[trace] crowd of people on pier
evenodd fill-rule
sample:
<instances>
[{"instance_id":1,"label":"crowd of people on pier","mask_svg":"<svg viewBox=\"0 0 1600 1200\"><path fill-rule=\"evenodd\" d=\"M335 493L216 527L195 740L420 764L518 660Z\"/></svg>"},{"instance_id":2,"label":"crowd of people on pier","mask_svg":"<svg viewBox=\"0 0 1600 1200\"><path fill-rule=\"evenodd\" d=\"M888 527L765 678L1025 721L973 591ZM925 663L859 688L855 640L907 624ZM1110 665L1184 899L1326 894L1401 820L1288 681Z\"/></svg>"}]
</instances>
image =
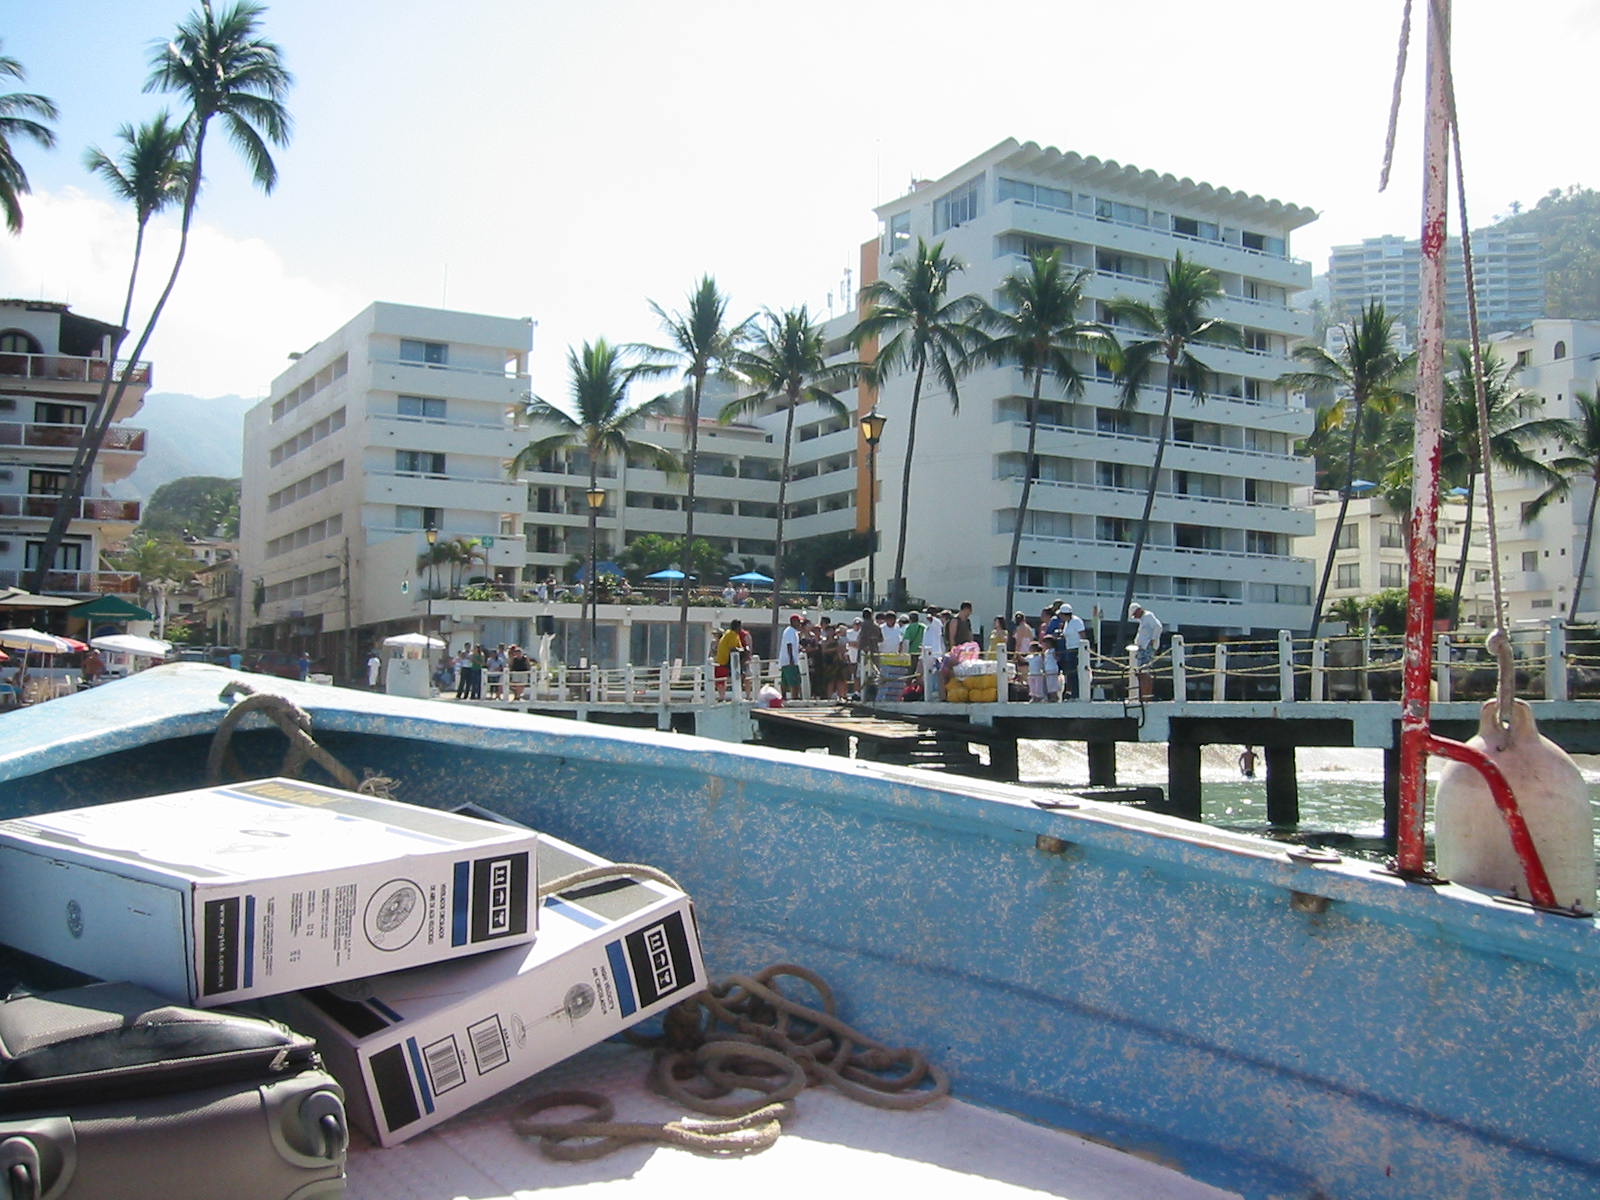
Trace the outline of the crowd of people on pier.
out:
<instances>
[{"instance_id":1,"label":"crowd of people on pier","mask_svg":"<svg viewBox=\"0 0 1600 1200\"><path fill-rule=\"evenodd\" d=\"M985 637L974 627L972 603L960 603L954 609L931 607L904 612L865 610L850 619L794 613L782 631L776 653L781 699L798 699L801 694L802 667L809 678L811 698L843 701L873 697L882 690L892 689L892 699L935 699L952 678L983 669L994 675L1000 659L1008 661L1012 701L1055 702L1079 698L1081 666L1093 648L1092 632L1070 603L1058 599L1034 616L1019 610L1009 619L997 615ZM742 690L732 676L751 660L751 637L741 620L733 619L714 639L713 661L719 698ZM1149 679L1163 625L1153 612L1134 603L1128 617L1137 623L1134 661L1142 684ZM969 666L979 659L990 665L985 668Z\"/></svg>"}]
</instances>

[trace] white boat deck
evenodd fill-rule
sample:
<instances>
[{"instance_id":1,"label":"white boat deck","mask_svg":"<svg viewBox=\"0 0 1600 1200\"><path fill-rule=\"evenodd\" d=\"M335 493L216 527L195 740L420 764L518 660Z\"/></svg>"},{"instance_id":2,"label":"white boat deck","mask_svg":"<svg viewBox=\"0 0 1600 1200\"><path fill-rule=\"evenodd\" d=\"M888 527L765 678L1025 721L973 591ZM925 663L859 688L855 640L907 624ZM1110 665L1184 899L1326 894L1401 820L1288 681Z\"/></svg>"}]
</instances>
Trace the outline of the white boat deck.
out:
<instances>
[{"instance_id":1,"label":"white boat deck","mask_svg":"<svg viewBox=\"0 0 1600 1200\"><path fill-rule=\"evenodd\" d=\"M518 1100L558 1088L581 1087L611 1096L620 1120L665 1120L685 1114L645 1088L646 1051L605 1043L537 1076L525 1084L396 1148L378 1149L356 1134L349 1161L350 1200L524 1200L539 1191L574 1197L739 1194L785 1196L803 1191L817 1196L972 1195L1003 1197L1049 1196L1077 1200L1206 1200L1237 1195L1186 1178L1171 1169L1100 1144L952 1099L912 1113L869 1108L824 1088L810 1088L796 1100L796 1113L773 1148L743 1158L715 1159L656 1144L631 1146L594 1162L552 1162L510 1130L508 1119ZM560 1118L568 1110L552 1110L545 1118Z\"/></svg>"}]
</instances>

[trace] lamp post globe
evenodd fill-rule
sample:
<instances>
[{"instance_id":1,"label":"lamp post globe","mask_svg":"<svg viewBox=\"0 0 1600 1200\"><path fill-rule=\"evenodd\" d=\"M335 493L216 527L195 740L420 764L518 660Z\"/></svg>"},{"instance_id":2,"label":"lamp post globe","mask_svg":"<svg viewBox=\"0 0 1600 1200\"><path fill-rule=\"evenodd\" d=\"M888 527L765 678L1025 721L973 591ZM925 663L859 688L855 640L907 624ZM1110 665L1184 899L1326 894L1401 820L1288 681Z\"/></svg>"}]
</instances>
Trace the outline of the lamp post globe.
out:
<instances>
[{"instance_id":1,"label":"lamp post globe","mask_svg":"<svg viewBox=\"0 0 1600 1200\"><path fill-rule=\"evenodd\" d=\"M877 547L876 497L877 476L876 471L876 451L887 419L874 408L860 418L861 433L868 449L868 482L866 502L868 512L869 540L868 563L868 603L876 609L876 577L875 570Z\"/></svg>"}]
</instances>

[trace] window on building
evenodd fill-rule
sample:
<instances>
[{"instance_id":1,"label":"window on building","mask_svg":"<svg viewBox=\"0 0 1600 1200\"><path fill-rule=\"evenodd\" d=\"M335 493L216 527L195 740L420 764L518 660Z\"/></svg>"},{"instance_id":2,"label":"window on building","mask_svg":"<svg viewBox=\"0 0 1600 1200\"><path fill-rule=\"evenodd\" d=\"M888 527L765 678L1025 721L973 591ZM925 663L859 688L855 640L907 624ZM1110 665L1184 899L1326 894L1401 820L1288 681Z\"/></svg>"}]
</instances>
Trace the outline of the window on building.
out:
<instances>
[{"instance_id":1,"label":"window on building","mask_svg":"<svg viewBox=\"0 0 1600 1200\"><path fill-rule=\"evenodd\" d=\"M62 571L79 571L83 569L84 542L77 540L67 539L58 548L51 569ZM38 568L43 547L43 541L28 541L24 549L24 569L32 571Z\"/></svg>"},{"instance_id":2,"label":"window on building","mask_svg":"<svg viewBox=\"0 0 1600 1200\"><path fill-rule=\"evenodd\" d=\"M34 407L34 419L36 423L83 426L87 419L87 406L83 405L44 401L38 401Z\"/></svg>"},{"instance_id":3,"label":"window on building","mask_svg":"<svg viewBox=\"0 0 1600 1200\"><path fill-rule=\"evenodd\" d=\"M0 333L0 354L40 354L40 346L36 339L26 332L19 330L7 330Z\"/></svg>"},{"instance_id":4,"label":"window on building","mask_svg":"<svg viewBox=\"0 0 1600 1200\"><path fill-rule=\"evenodd\" d=\"M436 365L446 365L448 360L448 344L411 339L402 339L400 345L400 361Z\"/></svg>"},{"instance_id":5,"label":"window on building","mask_svg":"<svg viewBox=\"0 0 1600 1200\"><path fill-rule=\"evenodd\" d=\"M1283 553L1281 539L1281 535L1251 530L1246 532L1246 548L1249 553L1256 554L1279 556Z\"/></svg>"},{"instance_id":6,"label":"window on building","mask_svg":"<svg viewBox=\"0 0 1600 1200\"><path fill-rule=\"evenodd\" d=\"M1521 570L1528 572L1538 571L1538 552L1535 550L1521 552Z\"/></svg>"},{"instance_id":7,"label":"window on building","mask_svg":"<svg viewBox=\"0 0 1600 1200\"><path fill-rule=\"evenodd\" d=\"M1403 546L1402 525L1397 522L1385 522L1380 527L1380 546L1384 548L1398 548Z\"/></svg>"},{"instance_id":8,"label":"window on building","mask_svg":"<svg viewBox=\"0 0 1600 1200\"><path fill-rule=\"evenodd\" d=\"M1250 231L1242 231L1240 235L1240 244L1245 249L1281 257L1286 254L1286 244L1283 238Z\"/></svg>"},{"instance_id":9,"label":"window on building","mask_svg":"<svg viewBox=\"0 0 1600 1200\"><path fill-rule=\"evenodd\" d=\"M1403 563L1380 563L1380 588L1395 588L1405 586L1405 568Z\"/></svg>"},{"instance_id":10,"label":"window on building","mask_svg":"<svg viewBox=\"0 0 1600 1200\"><path fill-rule=\"evenodd\" d=\"M1567 353L1565 341L1558 340L1554 345L1553 354L1554 359L1559 360L1565 358Z\"/></svg>"},{"instance_id":11,"label":"window on building","mask_svg":"<svg viewBox=\"0 0 1600 1200\"><path fill-rule=\"evenodd\" d=\"M64 471L46 470L29 470L28 494L32 496L60 496L65 489L69 473Z\"/></svg>"},{"instance_id":12,"label":"window on building","mask_svg":"<svg viewBox=\"0 0 1600 1200\"><path fill-rule=\"evenodd\" d=\"M1097 479L1099 486L1107 488L1121 488L1125 486L1126 473L1124 463L1098 462L1097 467Z\"/></svg>"},{"instance_id":13,"label":"window on building","mask_svg":"<svg viewBox=\"0 0 1600 1200\"><path fill-rule=\"evenodd\" d=\"M395 468L398 473L443 476L445 472L445 454L441 452L410 450L396 450Z\"/></svg>"},{"instance_id":14,"label":"window on building","mask_svg":"<svg viewBox=\"0 0 1600 1200\"><path fill-rule=\"evenodd\" d=\"M979 192L979 180L974 180L935 202L935 234L941 233L975 219L978 214Z\"/></svg>"},{"instance_id":15,"label":"window on building","mask_svg":"<svg viewBox=\"0 0 1600 1200\"><path fill-rule=\"evenodd\" d=\"M1095 213L1096 219L1146 227L1150 221L1147 208L1100 198L1095 201Z\"/></svg>"},{"instance_id":16,"label":"window on building","mask_svg":"<svg viewBox=\"0 0 1600 1200\"><path fill-rule=\"evenodd\" d=\"M398 397L398 414L403 416L435 421L443 421L446 416L446 400L442 398L402 395Z\"/></svg>"},{"instance_id":17,"label":"window on building","mask_svg":"<svg viewBox=\"0 0 1600 1200\"><path fill-rule=\"evenodd\" d=\"M1171 227L1174 234L1185 237L1213 241L1219 240L1219 228L1217 224L1174 215L1172 219Z\"/></svg>"},{"instance_id":18,"label":"window on building","mask_svg":"<svg viewBox=\"0 0 1600 1200\"><path fill-rule=\"evenodd\" d=\"M395 528L403 530L425 530L429 528L440 528L442 521L442 510L435 507L397 505L395 509Z\"/></svg>"},{"instance_id":19,"label":"window on building","mask_svg":"<svg viewBox=\"0 0 1600 1200\"><path fill-rule=\"evenodd\" d=\"M1528 367L1531 358L1530 351L1526 350L1522 350L1517 352L1515 364L1517 368Z\"/></svg>"},{"instance_id":20,"label":"window on building","mask_svg":"<svg viewBox=\"0 0 1600 1200\"><path fill-rule=\"evenodd\" d=\"M1360 545L1359 526L1347 523L1341 527L1335 548L1341 550L1359 549Z\"/></svg>"},{"instance_id":21,"label":"window on building","mask_svg":"<svg viewBox=\"0 0 1600 1200\"><path fill-rule=\"evenodd\" d=\"M901 213L890 217L886 224L883 251L886 255L894 256L909 246L911 239L911 214Z\"/></svg>"},{"instance_id":22,"label":"window on building","mask_svg":"<svg viewBox=\"0 0 1600 1200\"><path fill-rule=\"evenodd\" d=\"M1133 521L1127 518L1111 517L1099 517L1097 521L1097 539L1102 542L1123 543L1131 543L1133 539Z\"/></svg>"},{"instance_id":23,"label":"window on building","mask_svg":"<svg viewBox=\"0 0 1600 1200\"><path fill-rule=\"evenodd\" d=\"M1490 578L1490 572L1486 569L1480 569L1476 568L1472 570L1471 576L1474 583L1480 583L1487 582Z\"/></svg>"},{"instance_id":24,"label":"window on building","mask_svg":"<svg viewBox=\"0 0 1600 1200\"><path fill-rule=\"evenodd\" d=\"M1336 569L1336 586L1342 589L1357 589L1361 587L1360 564L1339 564Z\"/></svg>"}]
</instances>

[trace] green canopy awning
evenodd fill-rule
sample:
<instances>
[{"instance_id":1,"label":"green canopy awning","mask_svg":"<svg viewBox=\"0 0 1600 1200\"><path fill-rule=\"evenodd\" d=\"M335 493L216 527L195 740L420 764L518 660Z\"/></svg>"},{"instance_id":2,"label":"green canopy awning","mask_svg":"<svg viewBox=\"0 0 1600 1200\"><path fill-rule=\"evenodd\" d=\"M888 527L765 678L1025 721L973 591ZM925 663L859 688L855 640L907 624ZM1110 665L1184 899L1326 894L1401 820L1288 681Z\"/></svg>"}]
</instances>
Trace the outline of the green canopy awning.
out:
<instances>
[{"instance_id":1,"label":"green canopy awning","mask_svg":"<svg viewBox=\"0 0 1600 1200\"><path fill-rule=\"evenodd\" d=\"M104 594L91 601L82 604L70 610L68 616L83 618L129 620L154 620L153 613L114 594Z\"/></svg>"}]
</instances>

